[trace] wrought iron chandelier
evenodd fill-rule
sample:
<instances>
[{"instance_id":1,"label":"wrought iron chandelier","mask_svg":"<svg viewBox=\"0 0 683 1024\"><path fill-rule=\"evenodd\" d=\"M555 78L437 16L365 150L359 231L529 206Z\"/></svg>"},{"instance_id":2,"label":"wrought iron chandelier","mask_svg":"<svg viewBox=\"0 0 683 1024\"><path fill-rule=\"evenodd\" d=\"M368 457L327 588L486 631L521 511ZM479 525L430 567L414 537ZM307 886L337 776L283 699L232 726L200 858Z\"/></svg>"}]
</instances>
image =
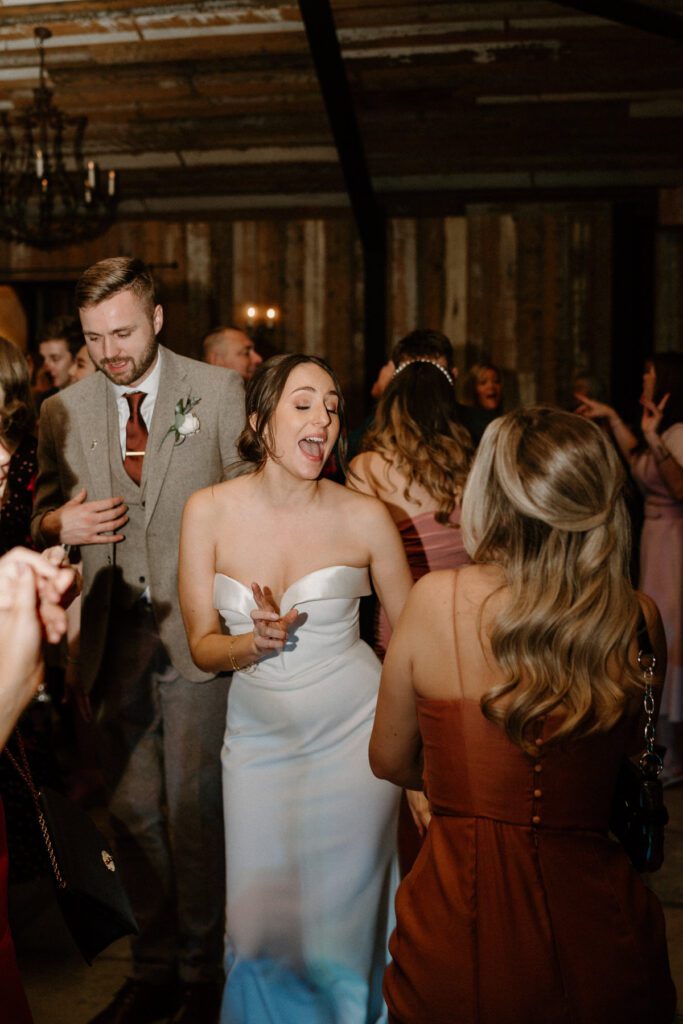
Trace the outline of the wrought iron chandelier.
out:
<instances>
[{"instance_id":1,"label":"wrought iron chandelier","mask_svg":"<svg viewBox=\"0 0 683 1024\"><path fill-rule=\"evenodd\" d=\"M94 161L84 159L82 146L87 120L85 116L69 117L63 114L53 102L53 91L46 84L44 42L53 35L48 28L37 27L34 31L40 59L39 82L32 105L12 123L5 111L0 118L3 136L0 154L0 238L47 250L95 237L103 232L114 220L118 196L117 178L114 169L102 174ZM72 135L70 153L66 157L67 135ZM14 131L21 134L20 140L15 140Z\"/></svg>"}]
</instances>

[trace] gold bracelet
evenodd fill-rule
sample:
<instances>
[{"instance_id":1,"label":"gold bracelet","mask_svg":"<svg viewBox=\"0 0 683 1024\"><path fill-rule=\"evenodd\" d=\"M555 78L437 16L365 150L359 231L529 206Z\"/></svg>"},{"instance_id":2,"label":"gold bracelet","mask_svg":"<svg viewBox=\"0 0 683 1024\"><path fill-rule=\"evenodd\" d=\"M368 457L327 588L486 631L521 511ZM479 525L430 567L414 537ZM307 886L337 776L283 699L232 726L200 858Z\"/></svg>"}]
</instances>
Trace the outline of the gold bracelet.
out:
<instances>
[{"instance_id":1,"label":"gold bracelet","mask_svg":"<svg viewBox=\"0 0 683 1024\"><path fill-rule=\"evenodd\" d=\"M231 637L228 650L228 654L231 670L233 672L249 673L255 671L256 667L256 663L242 667L238 663L233 653L233 648L239 637L239 635Z\"/></svg>"},{"instance_id":2,"label":"gold bracelet","mask_svg":"<svg viewBox=\"0 0 683 1024\"><path fill-rule=\"evenodd\" d=\"M228 652L228 656L230 663L231 669L234 673L240 670L240 668L234 656L233 651L233 647L238 638L237 636L230 637Z\"/></svg>"}]
</instances>

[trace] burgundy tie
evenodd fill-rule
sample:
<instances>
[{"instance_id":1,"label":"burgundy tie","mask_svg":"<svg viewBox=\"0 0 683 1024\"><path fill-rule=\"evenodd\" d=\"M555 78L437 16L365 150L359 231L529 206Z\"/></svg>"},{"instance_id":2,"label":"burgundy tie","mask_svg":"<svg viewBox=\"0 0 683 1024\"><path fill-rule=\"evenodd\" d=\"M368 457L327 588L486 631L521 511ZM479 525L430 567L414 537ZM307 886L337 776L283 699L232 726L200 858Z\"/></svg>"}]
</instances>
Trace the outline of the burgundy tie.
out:
<instances>
[{"instance_id":1,"label":"burgundy tie","mask_svg":"<svg viewBox=\"0 0 683 1024\"><path fill-rule=\"evenodd\" d=\"M146 396L146 392L136 391L124 395L129 405L130 413L126 428L126 449L124 461L124 467L127 473L136 484L140 485L143 467L143 459L148 438L148 431L140 411L140 404Z\"/></svg>"}]
</instances>

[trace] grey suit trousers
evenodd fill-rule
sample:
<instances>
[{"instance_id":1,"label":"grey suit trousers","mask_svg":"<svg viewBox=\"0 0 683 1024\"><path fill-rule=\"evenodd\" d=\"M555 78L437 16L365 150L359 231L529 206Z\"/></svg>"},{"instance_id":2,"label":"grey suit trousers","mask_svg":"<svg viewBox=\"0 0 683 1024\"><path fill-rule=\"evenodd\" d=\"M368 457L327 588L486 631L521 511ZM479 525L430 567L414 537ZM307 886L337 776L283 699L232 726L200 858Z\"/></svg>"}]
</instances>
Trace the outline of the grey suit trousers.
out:
<instances>
[{"instance_id":1,"label":"grey suit trousers","mask_svg":"<svg viewBox=\"0 0 683 1024\"><path fill-rule=\"evenodd\" d=\"M224 848L220 755L225 723L228 678L220 676L201 683L187 681L172 667L159 637L152 608L141 599L131 609L112 609L111 626L101 672L92 695L104 775L110 794L109 810L119 864L142 934L132 942L135 978L163 984L179 976L186 983L220 979L224 932Z\"/></svg>"}]
</instances>

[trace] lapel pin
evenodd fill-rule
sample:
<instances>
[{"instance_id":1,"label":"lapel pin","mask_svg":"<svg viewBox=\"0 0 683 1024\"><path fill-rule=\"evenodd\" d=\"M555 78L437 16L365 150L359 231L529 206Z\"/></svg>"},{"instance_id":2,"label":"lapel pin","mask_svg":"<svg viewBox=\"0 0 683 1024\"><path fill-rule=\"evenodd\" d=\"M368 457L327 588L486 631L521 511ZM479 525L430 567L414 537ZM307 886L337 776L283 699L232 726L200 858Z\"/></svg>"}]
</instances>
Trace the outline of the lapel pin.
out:
<instances>
[{"instance_id":1,"label":"lapel pin","mask_svg":"<svg viewBox=\"0 0 683 1024\"><path fill-rule=\"evenodd\" d=\"M98 444L97 440L93 440L90 447L90 451L95 450Z\"/></svg>"}]
</instances>

